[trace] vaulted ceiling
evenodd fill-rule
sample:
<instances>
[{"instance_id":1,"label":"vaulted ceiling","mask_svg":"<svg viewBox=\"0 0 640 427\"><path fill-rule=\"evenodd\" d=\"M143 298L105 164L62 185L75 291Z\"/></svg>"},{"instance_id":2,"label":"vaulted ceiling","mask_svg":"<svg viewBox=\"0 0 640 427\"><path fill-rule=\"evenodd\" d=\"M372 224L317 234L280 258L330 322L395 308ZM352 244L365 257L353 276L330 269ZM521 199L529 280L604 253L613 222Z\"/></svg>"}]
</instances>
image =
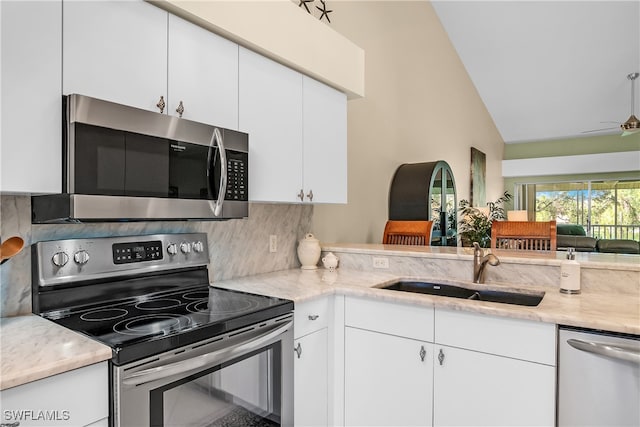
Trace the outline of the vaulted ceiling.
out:
<instances>
[{"instance_id":1,"label":"vaulted ceiling","mask_svg":"<svg viewBox=\"0 0 640 427\"><path fill-rule=\"evenodd\" d=\"M435 1L433 6L504 140L508 143L621 133L619 124L627 120L631 113L631 83L626 76L633 72L640 72L640 0L626 1ZM640 77L635 83L635 115L640 117ZM585 132L604 128L610 128L597 132Z\"/></svg>"}]
</instances>

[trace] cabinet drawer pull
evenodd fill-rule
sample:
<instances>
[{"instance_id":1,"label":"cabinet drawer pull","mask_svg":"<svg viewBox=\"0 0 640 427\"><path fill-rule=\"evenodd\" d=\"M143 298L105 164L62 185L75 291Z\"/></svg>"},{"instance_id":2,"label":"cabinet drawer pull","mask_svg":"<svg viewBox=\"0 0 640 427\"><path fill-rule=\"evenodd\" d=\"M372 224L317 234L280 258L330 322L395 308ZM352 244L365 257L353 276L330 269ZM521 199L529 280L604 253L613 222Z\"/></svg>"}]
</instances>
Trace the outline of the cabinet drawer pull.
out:
<instances>
[{"instance_id":1,"label":"cabinet drawer pull","mask_svg":"<svg viewBox=\"0 0 640 427\"><path fill-rule=\"evenodd\" d=\"M176 108L176 112L178 113L180 118L182 117L184 110L184 108L183 101L180 101L178 107Z\"/></svg>"},{"instance_id":2,"label":"cabinet drawer pull","mask_svg":"<svg viewBox=\"0 0 640 427\"><path fill-rule=\"evenodd\" d=\"M157 104L156 105L157 107L160 111L160 113L164 113L163 112L166 105L163 96L161 96Z\"/></svg>"},{"instance_id":3,"label":"cabinet drawer pull","mask_svg":"<svg viewBox=\"0 0 640 427\"><path fill-rule=\"evenodd\" d=\"M296 352L298 359L300 359L302 352L302 348L299 342L294 349L295 353Z\"/></svg>"},{"instance_id":4,"label":"cabinet drawer pull","mask_svg":"<svg viewBox=\"0 0 640 427\"><path fill-rule=\"evenodd\" d=\"M313 192L311 189L308 194L306 196L309 200L310 201L312 202L313 200Z\"/></svg>"},{"instance_id":5,"label":"cabinet drawer pull","mask_svg":"<svg viewBox=\"0 0 640 427\"><path fill-rule=\"evenodd\" d=\"M443 365L443 360L444 362L445 357L444 353L442 349L439 350L438 358L440 365Z\"/></svg>"},{"instance_id":6,"label":"cabinet drawer pull","mask_svg":"<svg viewBox=\"0 0 640 427\"><path fill-rule=\"evenodd\" d=\"M298 194L297 193L297 198L298 198L302 201L304 201L304 192L302 188Z\"/></svg>"},{"instance_id":7,"label":"cabinet drawer pull","mask_svg":"<svg viewBox=\"0 0 640 427\"><path fill-rule=\"evenodd\" d=\"M426 350L425 350L424 346L421 346L421 348L419 354L422 362L424 362L426 354Z\"/></svg>"},{"instance_id":8,"label":"cabinet drawer pull","mask_svg":"<svg viewBox=\"0 0 640 427\"><path fill-rule=\"evenodd\" d=\"M319 315L309 315L308 318L309 320L313 321L317 319L318 319Z\"/></svg>"}]
</instances>

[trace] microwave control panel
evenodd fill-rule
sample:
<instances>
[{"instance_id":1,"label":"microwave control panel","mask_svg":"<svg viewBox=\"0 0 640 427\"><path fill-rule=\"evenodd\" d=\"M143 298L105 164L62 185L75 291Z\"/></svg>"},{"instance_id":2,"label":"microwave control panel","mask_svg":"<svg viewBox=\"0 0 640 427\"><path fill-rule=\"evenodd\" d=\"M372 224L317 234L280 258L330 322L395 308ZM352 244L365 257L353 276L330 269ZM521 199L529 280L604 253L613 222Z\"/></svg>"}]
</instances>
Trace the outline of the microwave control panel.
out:
<instances>
[{"instance_id":1,"label":"microwave control panel","mask_svg":"<svg viewBox=\"0 0 640 427\"><path fill-rule=\"evenodd\" d=\"M248 195L247 186L248 182L248 156L246 153L236 152L231 152L227 151L227 188L225 196L225 200L248 201Z\"/></svg>"}]
</instances>

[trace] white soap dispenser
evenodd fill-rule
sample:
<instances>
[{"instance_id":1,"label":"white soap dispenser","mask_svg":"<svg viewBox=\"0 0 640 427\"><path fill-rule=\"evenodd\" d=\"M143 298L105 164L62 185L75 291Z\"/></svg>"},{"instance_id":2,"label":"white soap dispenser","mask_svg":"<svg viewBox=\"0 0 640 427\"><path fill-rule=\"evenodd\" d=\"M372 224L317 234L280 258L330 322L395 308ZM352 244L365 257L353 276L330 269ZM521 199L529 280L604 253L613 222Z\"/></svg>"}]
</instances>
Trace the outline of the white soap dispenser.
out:
<instances>
[{"instance_id":1,"label":"white soap dispenser","mask_svg":"<svg viewBox=\"0 0 640 427\"><path fill-rule=\"evenodd\" d=\"M575 255L574 248L569 247L567 250L566 260L562 260L560 271L560 292L566 294L581 294L580 275L580 266L579 262L575 260Z\"/></svg>"}]
</instances>

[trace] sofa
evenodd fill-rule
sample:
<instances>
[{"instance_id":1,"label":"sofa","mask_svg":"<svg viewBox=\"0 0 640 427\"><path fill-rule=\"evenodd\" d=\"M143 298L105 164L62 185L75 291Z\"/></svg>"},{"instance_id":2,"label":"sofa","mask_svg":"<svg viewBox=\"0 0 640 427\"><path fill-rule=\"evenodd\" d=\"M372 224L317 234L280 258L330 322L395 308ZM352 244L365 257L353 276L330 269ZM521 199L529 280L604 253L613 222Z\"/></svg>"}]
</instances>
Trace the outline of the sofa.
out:
<instances>
[{"instance_id":1,"label":"sofa","mask_svg":"<svg viewBox=\"0 0 640 427\"><path fill-rule=\"evenodd\" d=\"M611 253L634 254L640 254L640 242L634 240L622 239L598 239L587 236L583 226L576 224L557 223L557 250L565 250L569 247L573 247L578 252L594 252Z\"/></svg>"}]
</instances>

